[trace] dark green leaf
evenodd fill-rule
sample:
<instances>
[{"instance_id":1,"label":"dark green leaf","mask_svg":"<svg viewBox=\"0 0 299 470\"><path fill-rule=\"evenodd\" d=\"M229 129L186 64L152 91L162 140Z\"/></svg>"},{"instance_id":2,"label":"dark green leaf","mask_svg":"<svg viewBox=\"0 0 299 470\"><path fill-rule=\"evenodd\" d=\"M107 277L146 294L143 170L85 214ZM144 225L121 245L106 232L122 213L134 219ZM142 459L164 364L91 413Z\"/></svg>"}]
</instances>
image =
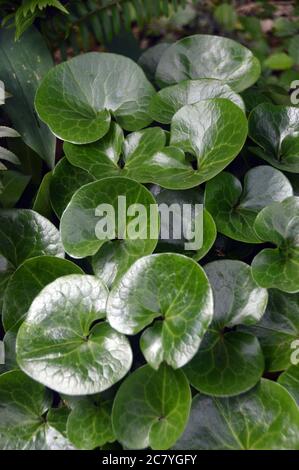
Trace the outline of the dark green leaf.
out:
<instances>
[{"instance_id":1,"label":"dark green leaf","mask_svg":"<svg viewBox=\"0 0 299 470\"><path fill-rule=\"evenodd\" d=\"M141 449L149 447L156 450L162 450L170 448L182 433L187 423L191 402L191 393L186 378L180 370L175 371L164 364L156 372L148 366L140 368L130 375L121 386L115 398L112 417L114 430L117 438L124 447L131 449Z\"/></svg>"},{"instance_id":2,"label":"dark green leaf","mask_svg":"<svg viewBox=\"0 0 299 470\"><path fill-rule=\"evenodd\" d=\"M64 251L60 239L59 232L53 224L45 218L36 212L26 209L12 209L8 210L0 210L0 253L16 268L24 261L29 258L42 255L48 255L64 257Z\"/></svg>"},{"instance_id":3,"label":"dark green leaf","mask_svg":"<svg viewBox=\"0 0 299 470\"><path fill-rule=\"evenodd\" d=\"M297 403L298 407L299 405L299 367L297 366L291 366L287 371L280 375L278 382L286 388L289 392L295 399Z\"/></svg>"},{"instance_id":4,"label":"dark green leaf","mask_svg":"<svg viewBox=\"0 0 299 470\"><path fill-rule=\"evenodd\" d=\"M31 178L30 176L21 173L16 171L10 170L4 171L6 172L1 172L0 181L3 185L0 195L0 206L7 208L12 208L18 201L23 193Z\"/></svg>"},{"instance_id":5,"label":"dark green leaf","mask_svg":"<svg viewBox=\"0 0 299 470\"><path fill-rule=\"evenodd\" d=\"M205 269L213 290L215 306L213 320L205 336L195 357L185 368L186 374L192 385L200 392L216 396L232 396L247 391L255 385L262 375L264 368L264 361L262 351L257 338L250 334L234 331L234 327L241 324L254 324L261 318L265 310L267 302L267 291L257 286L251 275L250 267L241 261L221 260L207 264Z\"/></svg>"},{"instance_id":6,"label":"dark green leaf","mask_svg":"<svg viewBox=\"0 0 299 470\"><path fill-rule=\"evenodd\" d=\"M26 260L23 264L21 264L11 277L8 284L4 295L3 304L2 319L5 330L10 330L17 331L19 327L26 315L32 302L35 298L45 286L60 277L69 274L83 274L82 270L72 262L52 256L40 256Z\"/></svg>"},{"instance_id":7,"label":"dark green leaf","mask_svg":"<svg viewBox=\"0 0 299 470\"><path fill-rule=\"evenodd\" d=\"M263 379L257 386L248 392L237 397L229 398L216 398L197 395L193 400L189 423L183 437L176 442L175 449L185 450L299 450L299 437L298 433L299 421L299 411L294 401L286 390L277 383Z\"/></svg>"},{"instance_id":8,"label":"dark green leaf","mask_svg":"<svg viewBox=\"0 0 299 470\"><path fill-rule=\"evenodd\" d=\"M265 208L258 215L254 224L254 229L261 240L273 243L278 248L267 248L258 253L252 263L252 273L257 283L263 287L270 288L276 288L286 292L294 293L299 291L299 240L298 236L299 226L299 197L290 197L281 202L276 202Z\"/></svg>"},{"instance_id":9,"label":"dark green leaf","mask_svg":"<svg viewBox=\"0 0 299 470\"><path fill-rule=\"evenodd\" d=\"M171 44L165 43L159 43L154 46L149 48L143 52L138 61L139 65L141 66L149 80L153 81L155 77L156 70L159 62L162 55L165 51Z\"/></svg>"},{"instance_id":10,"label":"dark green leaf","mask_svg":"<svg viewBox=\"0 0 299 470\"><path fill-rule=\"evenodd\" d=\"M37 192L33 205L33 210L37 212L47 218L51 218L52 214L52 208L50 200L50 187L52 175L52 172L47 172L44 176Z\"/></svg>"}]
</instances>

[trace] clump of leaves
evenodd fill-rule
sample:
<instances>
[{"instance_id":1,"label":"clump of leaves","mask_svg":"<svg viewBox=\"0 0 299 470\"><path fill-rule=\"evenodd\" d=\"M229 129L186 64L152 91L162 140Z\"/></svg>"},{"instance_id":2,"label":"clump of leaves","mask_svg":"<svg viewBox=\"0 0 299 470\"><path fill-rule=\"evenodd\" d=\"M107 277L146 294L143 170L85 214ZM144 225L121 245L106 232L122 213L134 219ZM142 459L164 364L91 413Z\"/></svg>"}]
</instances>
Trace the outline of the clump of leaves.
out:
<instances>
[{"instance_id":1,"label":"clump of leaves","mask_svg":"<svg viewBox=\"0 0 299 470\"><path fill-rule=\"evenodd\" d=\"M50 69L38 83L34 106L46 136L63 140L64 155L53 168L53 153L46 154L43 147L35 147L52 171L45 173L33 203L15 209L4 207L0 212L0 297L6 359L0 374L0 448L5 449L95 449L109 446L116 441L126 449L299 449L298 366L299 245L298 238L299 205L297 176L299 172L298 139L299 117L296 108L273 105L265 96L255 109L245 104L240 93L254 85L260 76L260 63L248 49L227 38L196 35L145 53L139 65L125 57L107 53L87 53ZM203 246L185 251L183 238L162 240L158 207L158 203L203 203ZM98 238L96 209L102 204L113 208L119 216L118 200L125 195L128 205L142 206L156 228L149 236L144 217L144 239L114 237ZM127 231L134 221L135 214L127 214L119 225ZM283 372L276 383L268 372ZM191 389L201 392L192 398Z\"/></svg>"}]
</instances>

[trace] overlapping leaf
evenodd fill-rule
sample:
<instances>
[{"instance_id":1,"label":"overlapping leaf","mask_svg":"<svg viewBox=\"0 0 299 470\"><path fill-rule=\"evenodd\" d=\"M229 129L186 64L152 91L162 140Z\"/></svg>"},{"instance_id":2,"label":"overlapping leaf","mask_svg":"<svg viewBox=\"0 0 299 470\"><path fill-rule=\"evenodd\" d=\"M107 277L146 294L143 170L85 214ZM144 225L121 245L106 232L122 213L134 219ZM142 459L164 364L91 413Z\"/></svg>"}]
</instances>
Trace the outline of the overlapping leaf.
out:
<instances>
[{"instance_id":1,"label":"overlapping leaf","mask_svg":"<svg viewBox=\"0 0 299 470\"><path fill-rule=\"evenodd\" d=\"M270 242L278 247L276 248L267 248L258 253L252 263L252 270L253 276L257 283L263 287L279 289L283 291L293 293L299 291L299 240L298 236L299 228L299 197L290 197L281 202L276 202L265 208L258 214L254 224L254 229L261 241Z\"/></svg>"},{"instance_id":2,"label":"overlapping leaf","mask_svg":"<svg viewBox=\"0 0 299 470\"><path fill-rule=\"evenodd\" d=\"M191 402L191 394L188 383L182 371L174 371L165 364L160 366L159 370L155 371L148 366L141 367L132 374L128 378L120 387L115 399L112 418L114 431L117 438L127 449L141 449L149 447L156 450L164 450L172 446L182 433L187 423Z\"/></svg>"},{"instance_id":3,"label":"overlapping leaf","mask_svg":"<svg viewBox=\"0 0 299 470\"><path fill-rule=\"evenodd\" d=\"M283 173L269 166L258 166L248 171L245 176L243 187L240 181L230 173L224 172L218 175L207 183L205 193L205 203L207 208L215 219L218 231L233 239L249 243L261 243L261 241L255 232L253 227L257 214L266 206L276 201L281 201L293 195L293 190L290 183Z\"/></svg>"},{"instance_id":4,"label":"overlapping leaf","mask_svg":"<svg viewBox=\"0 0 299 470\"><path fill-rule=\"evenodd\" d=\"M47 123L55 135L67 141L79 144L94 142L102 137L108 132L112 115L123 128L131 131L141 129L151 122L148 112L149 100L154 93L154 89L145 76L141 68L128 58L114 54L91 52L86 54L78 56L51 69L41 83L36 96L35 105L38 113L42 120Z\"/></svg>"},{"instance_id":5,"label":"overlapping leaf","mask_svg":"<svg viewBox=\"0 0 299 470\"><path fill-rule=\"evenodd\" d=\"M213 302L211 288L202 268L189 258L178 254L159 254L144 257L134 263L112 290L109 296L107 306L107 318L112 327L125 334L134 335L149 326L143 333L140 342L142 351L148 363L153 367L157 369L163 361L176 369L186 364L194 355L197 351L201 340L208 327L213 315Z\"/></svg>"},{"instance_id":6,"label":"overlapping leaf","mask_svg":"<svg viewBox=\"0 0 299 470\"><path fill-rule=\"evenodd\" d=\"M260 66L259 62L248 49L236 42L227 38L208 35L194 35L178 41L165 50L160 59L156 72L156 79L161 86L172 85L188 79L194 79L211 78L220 80L229 85L236 91L241 91L247 88L256 82L260 74Z\"/></svg>"},{"instance_id":7,"label":"overlapping leaf","mask_svg":"<svg viewBox=\"0 0 299 470\"><path fill-rule=\"evenodd\" d=\"M262 375L264 368L264 360L260 344L255 336L234 330L237 325L244 324L254 324L261 318L265 310L267 302L267 291L257 286L251 275L250 267L241 261L221 260L207 264L205 269L213 290L215 306L213 320L201 344L197 354L185 368L186 374L192 385L200 392L216 396L232 396L247 391L255 385Z\"/></svg>"},{"instance_id":8,"label":"overlapping leaf","mask_svg":"<svg viewBox=\"0 0 299 470\"><path fill-rule=\"evenodd\" d=\"M106 322L97 322L105 317L106 302L108 293L106 288L100 280L92 276L75 274L58 278L42 290L32 303L26 318L19 330L17 338L17 360L21 368L32 378L54 390L70 395L85 395L98 393L108 388L125 376L131 366L132 354L130 346L126 338L112 329Z\"/></svg>"},{"instance_id":9,"label":"overlapping leaf","mask_svg":"<svg viewBox=\"0 0 299 470\"><path fill-rule=\"evenodd\" d=\"M286 390L281 385L262 378L261 383L248 392L239 396L230 398L223 398L207 397L203 395L197 395L193 400L189 423L184 434L175 445L175 449L184 450L299 450L299 444L298 428L299 424L299 410L295 402Z\"/></svg>"}]
</instances>

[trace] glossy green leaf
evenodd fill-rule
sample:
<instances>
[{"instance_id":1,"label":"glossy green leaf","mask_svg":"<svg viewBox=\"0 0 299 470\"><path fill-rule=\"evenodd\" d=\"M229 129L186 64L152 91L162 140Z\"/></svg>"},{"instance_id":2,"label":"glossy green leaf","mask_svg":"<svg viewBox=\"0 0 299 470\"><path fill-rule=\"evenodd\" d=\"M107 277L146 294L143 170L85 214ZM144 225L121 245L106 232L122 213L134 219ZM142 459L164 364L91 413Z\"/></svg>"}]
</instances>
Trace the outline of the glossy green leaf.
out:
<instances>
[{"instance_id":1,"label":"glossy green leaf","mask_svg":"<svg viewBox=\"0 0 299 470\"><path fill-rule=\"evenodd\" d=\"M2 319L5 330L10 330L17 331L19 327L26 315L32 302L44 287L49 284L57 278L70 274L83 274L82 270L72 262L52 256L40 256L26 260L23 264L21 264L11 277L8 284L4 295L3 304Z\"/></svg>"},{"instance_id":2,"label":"glossy green leaf","mask_svg":"<svg viewBox=\"0 0 299 470\"><path fill-rule=\"evenodd\" d=\"M67 427L67 420L70 413L70 409L65 406L61 406L58 408L51 408L48 413L47 418L48 423L52 426L58 431L65 437L67 438L66 425Z\"/></svg>"},{"instance_id":3,"label":"glossy green leaf","mask_svg":"<svg viewBox=\"0 0 299 470\"><path fill-rule=\"evenodd\" d=\"M62 158L56 165L51 177L50 186L50 198L51 204L57 216L61 218L63 212L70 201L74 193L82 186L95 180L91 175L82 169L72 165L68 162L66 158Z\"/></svg>"},{"instance_id":4,"label":"glossy green leaf","mask_svg":"<svg viewBox=\"0 0 299 470\"><path fill-rule=\"evenodd\" d=\"M47 172L44 176L35 197L33 205L33 210L37 212L47 218L51 218L52 214L52 208L50 200L50 187L52 176L52 172Z\"/></svg>"},{"instance_id":5,"label":"glossy green leaf","mask_svg":"<svg viewBox=\"0 0 299 470\"><path fill-rule=\"evenodd\" d=\"M236 326L242 324L254 324L261 318L265 310L268 298L266 289L258 287L252 278L249 266L240 261L222 260L206 264L205 269L213 290L215 306L213 320L201 344L197 354L185 368L185 372L192 385L201 392L209 395L220 396L232 396L247 391L255 385L262 375L264 368L264 359L260 345L256 337L247 333L234 331Z\"/></svg>"},{"instance_id":6,"label":"glossy green leaf","mask_svg":"<svg viewBox=\"0 0 299 470\"><path fill-rule=\"evenodd\" d=\"M172 120L170 145L178 147L186 152L190 153L197 158L198 169L196 172L199 178L198 184L210 179L226 167L238 154L242 148L247 135L247 122L244 114L239 107L227 99L221 98L216 98L190 105L186 105L175 114Z\"/></svg>"},{"instance_id":7,"label":"glossy green leaf","mask_svg":"<svg viewBox=\"0 0 299 470\"><path fill-rule=\"evenodd\" d=\"M154 92L154 88L147 80L141 68L131 60L125 57L107 53L90 52L58 65L47 74L39 88L36 96L35 105L38 113L42 120L47 123L55 135L67 141L80 144L93 142L101 138L108 132L112 115L125 130L137 130L143 128L151 122L148 112L149 101Z\"/></svg>"},{"instance_id":8,"label":"glossy green leaf","mask_svg":"<svg viewBox=\"0 0 299 470\"><path fill-rule=\"evenodd\" d=\"M170 208L173 207L173 213L182 218L183 227L181 233L181 238L177 239L174 237L173 226L173 221L170 216L169 222L170 232L168 238L163 238L163 228L167 229L168 221L161 221L159 240L155 252L167 252L169 251L181 253L191 257L197 261L204 257L208 253L215 241L217 232L214 220L206 209L203 210L202 221L202 227L199 223L199 232L197 235L198 239L202 235L202 244L201 248L194 250L186 250L186 243L191 242L185 236L191 228L192 232L195 230L196 210L196 205L203 204L203 193L197 188L181 191L176 191L164 189L155 185L150 189L157 201L158 205L165 204ZM185 203L192 206L191 225L190 223L189 210L184 212Z\"/></svg>"},{"instance_id":9,"label":"glossy green leaf","mask_svg":"<svg viewBox=\"0 0 299 470\"><path fill-rule=\"evenodd\" d=\"M280 289L285 292L295 293L299 291L299 240L298 236L299 226L299 197L290 197L281 202L276 202L265 208L258 215L254 224L254 229L261 240L273 243L278 248L266 248L257 254L252 263L252 273L257 283L263 287Z\"/></svg>"},{"instance_id":10,"label":"glossy green leaf","mask_svg":"<svg viewBox=\"0 0 299 470\"><path fill-rule=\"evenodd\" d=\"M4 82L9 92L12 96L6 102L4 108L13 123L13 127L17 130L26 144L31 148L47 163L50 168L54 167L55 149L55 139L47 126L38 119L34 107L34 97L37 89L43 77L53 65L53 61L40 33L36 30L32 28L26 31L22 37L22 41L14 41L14 29L1 28L0 37L0 77Z\"/></svg>"},{"instance_id":11,"label":"glossy green leaf","mask_svg":"<svg viewBox=\"0 0 299 470\"><path fill-rule=\"evenodd\" d=\"M42 255L48 255L64 257L64 253L60 238L59 233L55 226L49 221L38 213L28 209L12 209L8 210L0 210L0 253L16 268L24 261L29 258Z\"/></svg>"},{"instance_id":12,"label":"glossy green leaf","mask_svg":"<svg viewBox=\"0 0 299 470\"><path fill-rule=\"evenodd\" d=\"M141 256L152 253L157 243L159 230L158 213L155 199L147 189L136 182L127 178L115 177L94 182L84 186L76 192L61 219L61 230L63 243L66 251L73 257L83 257L96 254L93 265L96 273L109 285L125 272L132 263ZM111 216L113 220L115 214L115 228L107 221ZM106 213L108 203L111 214ZM103 230L99 234L98 223ZM112 232L108 234L110 226ZM142 233L138 234L138 227Z\"/></svg>"},{"instance_id":13,"label":"glossy green leaf","mask_svg":"<svg viewBox=\"0 0 299 470\"><path fill-rule=\"evenodd\" d=\"M236 42L230 39L222 37L207 35L194 35L180 40L166 49L160 59L156 73L156 78L160 85L165 86L175 84L188 79L194 79L211 78L220 80L229 85L236 91L241 91L247 88L256 82L260 74L260 66L259 62L248 49Z\"/></svg>"},{"instance_id":14,"label":"glossy green leaf","mask_svg":"<svg viewBox=\"0 0 299 470\"><path fill-rule=\"evenodd\" d=\"M194 104L203 100L215 98L225 98L232 101L244 111L245 109L243 101L241 97L231 89L228 85L224 84L218 80L208 79L201 79L197 80L187 80L175 85L164 88L158 93L152 97L149 111L151 116L155 121L167 124L171 123L172 118L177 111L186 105Z\"/></svg>"},{"instance_id":15,"label":"glossy green leaf","mask_svg":"<svg viewBox=\"0 0 299 470\"><path fill-rule=\"evenodd\" d=\"M114 431L118 440L125 447L131 449L141 449L149 447L155 450L164 450L172 446L182 433L187 423L191 404L191 393L186 378L180 370L175 371L164 364L156 372L148 366L140 368L131 374L121 385L114 402L112 418Z\"/></svg>"},{"instance_id":16,"label":"glossy green leaf","mask_svg":"<svg viewBox=\"0 0 299 470\"><path fill-rule=\"evenodd\" d=\"M67 439L48 422L47 413L51 405L52 398L49 392L41 385L35 382L27 376L22 371L10 371L0 376L0 399L1 403L0 412L0 448L3 450L71 450L74 448Z\"/></svg>"},{"instance_id":17,"label":"glossy green leaf","mask_svg":"<svg viewBox=\"0 0 299 470\"><path fill-rule=\"evenodd\" d=\"M249 136L260 147L254 148L255 153L262 158L278 169L290 172L299 173L299 109L295 107L291 107L279 105L274 105L270 103L262 103L255 108L251 113L249 117Z\"/></svg>"},{"instance_id":18,"label":"glossy green leaf","mask_svg":"<svg viewBox=\"0 0 299 470\"><path fill-rule=\"evenodd\" d=\"M281 201L293 195L293 190L291 184L283 173L269 166L258 166L248 171L244 178L243 188L241 183L236 177L229 173L224 172L218 175L207 183L205 193L205 203L207 208L213 216L217 226L218 231L233 239L248 243L261 243L261 241L255 232L253 226L257 215L263 208L272 203L277 201Z\"/></svg>"},{"instance_id":19,"label":"glossy green leaf","mask_svg":"<svg viewBox=\"0 0 299 470\"><path fill-rule=\"evenodd\" d=\"M197 395L193 400L189 423L183 436L177 442L173 448L183 450L299 450L299 411L294 400L282 386L274 382L263 379L258 385L247 393L231 398L223 398L207 397L203 395Z\"/></svg>"},{"instance_id":20,"label":"glossy green leaf","mask_svg":"<svg viewBox=\"0 0 299 470\"><path fill-rule=\"evenodd\" d=\"M134 263L112 290L109 296L107 306L107 318L112 327L123 334L134 335L141 331L147 326L150 327L143 332L140 342L142 351L148 363L157 370L163 360L175 369L183 366L192 358L197 351L201 340L211 321L213 313L213 302L211 289L207 279L201 267L189 258L178 254L158 254L144 257Z\"/></svg>"},{"instance_id":21,"label":"glossy green leaf","mask_svg":"<svg viewBox=\"0 0 299 470\"><path fill-rule=\"evenodd\" d=\"M75 274L67 276L60 277L44 288L32 303L25 320L19 330L17 338L17 360L21 368L31 377L56 391L70 395L80 395L95 394L108 388L125 376L131 366L132 354L130 346L126 338L113 330L106 322L93 323L104 318L108 291L100 280L92 276Z\"/></svg>"},{"instance_id":22,"label":"glossy green leaf","mask_svg":"<svg viewBox=\"0 0 299 470\"><path fill-rule=\"evenodd\" d=\"M299 294L290 294L284 293L275 289L269 289L269 301L264 315L258 324L246 329L257 336L262 347L266 363L266 370L273 372L284 370L291 366L293 355L295 363L296 355L296 346L294 350L291 346L296 345L296 341L299 337Z\"/></svg>"},{"instance_id":23,"label":"glossy green leaf","mask_svg":"<svg viewBox=\"0 0 299 470\"><path fill-rule=\"evenodd\" d=\"M290 394L294 397L296 401L298 406L299 406L299 367L297 366L291 366L287 371L280 375L278 382L288 390Z\"/></svg>"},{"instance_id":24,"label":"glossy green leaf","mask_svg":"<svg viewBox=\"0 0 299 470\"><path fill-rule=\"evenodd\" d=\"M89 397L85 397L77 401L70 414L67 423L67 435L70 441L79 449L90 450L103 445L109 442L113 442L115 438L112 426L111 416L113 400L106 400L100 396L91 396Z\"/></svg>"}]
</instances>

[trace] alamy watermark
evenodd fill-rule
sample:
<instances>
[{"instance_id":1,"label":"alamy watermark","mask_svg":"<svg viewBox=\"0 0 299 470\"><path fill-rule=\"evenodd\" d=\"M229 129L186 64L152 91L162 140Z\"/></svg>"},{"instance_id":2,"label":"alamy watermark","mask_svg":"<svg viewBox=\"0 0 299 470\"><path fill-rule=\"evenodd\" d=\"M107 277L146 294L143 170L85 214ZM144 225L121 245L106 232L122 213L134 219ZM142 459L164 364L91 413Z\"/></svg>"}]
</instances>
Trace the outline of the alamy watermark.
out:
<instances>
[{"instance_id":1,"label":"alamy watermark","mask_svg":"<svg viewBox=\"0 0 299 470\"><path fill-rule=\"evenodd\" d=\"M184 250L198 250L202 247L203 241L203 204L183 204L173 203L169 205L165 203L145 205L138 203L127 205L126 195L117 197L117 204L111 204L103 203L97 206L95 210L95 216L99 219L95 227L95 234L98 239L103 240L123 240L127 239L132 240L156 239L158 234L160 240L174 241L175 240L184 240Z\"/></svg>"},{"instance_id":2,"label":"alamy watermark","mask_svg":"<svg viewBox=\"0 0 299 470\"><path fill-rule=\"evenodd\" d=\"M299 339L295 340L291 343L291 349L294 350L292 354L291 355L290 361L292 365L298 365L299 363Z\"/></svg>"},{"instance_id":3,"label":"alamy watermark","mask_svg":"<svg viewBox=\"0 0 299 470\"><path fill-rule=\"evenodd\" d=\"M290 100L293 105L298 105L299 103L299 80L295 80L291 82L290 89L291 89L290 96Z\"/></svg>"}]
</instances>

